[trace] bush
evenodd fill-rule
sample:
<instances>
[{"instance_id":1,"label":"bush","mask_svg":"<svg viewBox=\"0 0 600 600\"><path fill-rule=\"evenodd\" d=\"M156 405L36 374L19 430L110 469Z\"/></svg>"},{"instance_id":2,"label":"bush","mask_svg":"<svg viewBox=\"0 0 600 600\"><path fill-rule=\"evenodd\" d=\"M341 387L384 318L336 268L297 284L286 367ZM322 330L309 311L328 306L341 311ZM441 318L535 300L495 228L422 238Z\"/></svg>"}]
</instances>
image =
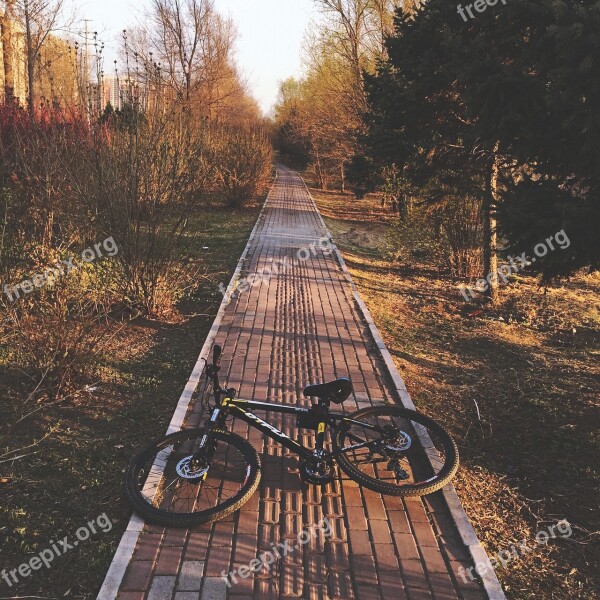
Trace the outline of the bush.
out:
<instances>
[{"instance_id":1,"label":"bush","mask_svg":"<svg viewBox=\"0 0 600 600\"><path fill-rule=\"evenodd\" d=\"M206 139L206 149L205 158L207 170L213 173L217 184L217 190L222 196L227 206L231 208L238 208L248 201L261 194L270 179L273 156L272 147L267 136L258 131L227 128L223 127L212 130Z\"/></svg>"},{"instance_id":2,"label":"bush","mask_svg":"<svg viewBox=\"0 0 600 600\"><path fill-rule=\"evenodd\" d=\"M0 278L3 285L12 286L44 270L61 258L68 258L112 236L119 250L109 261L97 261L12 303L5 294L0 301L4 317L0 333L13 361L34 381L44 381L39 391L53 397L66 394L91 376L99 355L107 349L111 331L117 327L108 315L127 314L160 316L168 313L191 285L197 283L199 267L182 266L183 237L202 233L188 231L189 214L199 211L214 191L230 206L236 207L260 193L270 176L272 153L267 137L256 131L211 125L176 105L144 115L135 107L116 117L107 114L97 124L56 110L35 121L17 107L0 107L0 206L2 225L0 240Z\"/></svg>"}]
</instances>

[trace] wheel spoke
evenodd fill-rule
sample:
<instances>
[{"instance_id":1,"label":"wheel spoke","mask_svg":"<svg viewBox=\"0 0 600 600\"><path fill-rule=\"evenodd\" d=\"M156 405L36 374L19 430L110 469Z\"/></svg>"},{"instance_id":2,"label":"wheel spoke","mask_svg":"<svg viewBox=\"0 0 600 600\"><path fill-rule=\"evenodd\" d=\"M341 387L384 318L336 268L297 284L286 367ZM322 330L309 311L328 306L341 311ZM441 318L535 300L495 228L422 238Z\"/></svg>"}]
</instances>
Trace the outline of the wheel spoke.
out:
<instances>
[{"instance_id":1,"label":"wheel spoke","mask_svg":"<svg viewBox=\"0 0 600 600\"><path fill-rule=\"evenodd\" d=\"M208 511L224 510L247 492L249 488L258 484L256 457L251 463L248 457L253 455L254 451L249 444L233 434L221 433L214 434L214 453L209 465L204 464L199 460L192 460L203 436L203 432L189 430L165 439L165 443L143 453L134 478L135 484L134 496L151 511L194 518L200 523L202 514ZM176 440L167 446L166 442L171 439ZM254 477L247 476L254 471Z\"/></svg>"},{"instance_id":2,"label":"wheel spoke","mask_svg":"<svg viewBox=\"0 0 600 600\"><path fill-rule=\"evenodd\" d=\"M458 468L455 447L440 427L427 418L412 411L408 411L399 407L380 407L361 411L340 424L336 440L339 455L338 459L341 465L349 468L348 475L355 473L360 476L356 481L383 493L392 493L392 489L400 490L422 485L430 486L440 472Z\"/></svg>"}]
</instances>

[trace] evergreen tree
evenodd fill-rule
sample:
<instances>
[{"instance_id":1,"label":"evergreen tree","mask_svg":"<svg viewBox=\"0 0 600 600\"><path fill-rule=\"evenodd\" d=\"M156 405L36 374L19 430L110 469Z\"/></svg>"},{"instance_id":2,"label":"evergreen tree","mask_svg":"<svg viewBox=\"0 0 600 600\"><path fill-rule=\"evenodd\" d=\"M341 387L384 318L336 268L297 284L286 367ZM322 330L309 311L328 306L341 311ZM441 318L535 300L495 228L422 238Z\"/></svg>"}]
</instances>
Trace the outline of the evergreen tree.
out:
<instances>
[{"instance_id":1,"label":"evergreen tree","mask_svg":"<svg viewBox=\"0 0 600 600\"><path fill-rule=\"evenodd\" d=\"M396 14L396 33L387 41L389 59L381 64L375 77L366 77L370 110L368 116L369 135L365 141L370 155L378 165L399 164L416 185L433 189L432 200L447 198L449 191L482 198L485 225L484 276L496 272L496 218L501 217L501 230L510 249L528 250L563 228L582 238L592 235L590 223L599 224L598 182L599 168L598 128L600 49L599 36L600 3L596 0L573 0L549 3L543 0L513 0L508 4L497 3L466 22L456 12L456 7L442 0L430 0L412 15ZM599 241L584 247L574 242L567 252L557 253L535 266L547 276L567 272L586 264L597 265L600 257ZM492 280L489 293L493 300L497 300L497 281Z\"/></svg>"}]
</instances>

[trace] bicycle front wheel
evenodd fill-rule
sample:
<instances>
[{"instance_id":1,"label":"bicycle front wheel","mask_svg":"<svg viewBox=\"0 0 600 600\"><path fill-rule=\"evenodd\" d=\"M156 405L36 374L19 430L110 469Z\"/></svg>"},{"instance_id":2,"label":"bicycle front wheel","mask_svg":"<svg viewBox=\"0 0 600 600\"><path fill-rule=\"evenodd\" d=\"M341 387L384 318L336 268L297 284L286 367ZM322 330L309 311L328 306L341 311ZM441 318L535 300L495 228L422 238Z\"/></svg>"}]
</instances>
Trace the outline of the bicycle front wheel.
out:
<instances>
[{"instance_id":1,"label":"bicycle front wheel","mask_svg":"<svg viewBox=\"0 0 600 600\"><path fill-rule=\"evenodd\" d=\"M458 470L459 459L457 446L449 434L436 422L420 413L397 406L381 406L362 410L341 421L333 436L333 442L338 464L347 475L366 488L386 495L399 496L424 496L439 490L450 482Z\"/></svg>"},{"instance_id":2,"label":"bicycle front wheel","mask_svg":"<svg viewBox=\"0 0 600 600\"><path fill-rule=\"evenodd\" d=\"M233 433L222 431L212 431L210 438L210 459L204 460L196 458L205 434L205 429L195 430L185 430L168 436L142 452L131 462L125 478L125 488L128 499L137 513L151 523L180 528L217 521L238 510L255 493L260 481L260 461L255 449L244 439Z\"/></svg>"}]
</instances>

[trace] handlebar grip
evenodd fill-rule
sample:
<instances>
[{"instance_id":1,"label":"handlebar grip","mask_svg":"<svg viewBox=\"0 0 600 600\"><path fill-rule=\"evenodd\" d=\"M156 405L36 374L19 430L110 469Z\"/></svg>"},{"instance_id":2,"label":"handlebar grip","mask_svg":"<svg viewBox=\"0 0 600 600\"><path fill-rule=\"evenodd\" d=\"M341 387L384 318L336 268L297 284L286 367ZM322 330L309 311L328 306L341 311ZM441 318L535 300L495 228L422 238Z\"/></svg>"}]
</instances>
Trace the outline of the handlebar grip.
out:
<instances>
[{"instance_id":1,"label":"handlebar grip","mask_svg":"<svg viewBox=\"0 0 600 600\"><path fill-rule=\"evenodd\" d=\"M215 345L213 349L213 365L217 367L220 365L220 361L222 353L222 349L220 345Z\"/></svg>"}]
</instances>

